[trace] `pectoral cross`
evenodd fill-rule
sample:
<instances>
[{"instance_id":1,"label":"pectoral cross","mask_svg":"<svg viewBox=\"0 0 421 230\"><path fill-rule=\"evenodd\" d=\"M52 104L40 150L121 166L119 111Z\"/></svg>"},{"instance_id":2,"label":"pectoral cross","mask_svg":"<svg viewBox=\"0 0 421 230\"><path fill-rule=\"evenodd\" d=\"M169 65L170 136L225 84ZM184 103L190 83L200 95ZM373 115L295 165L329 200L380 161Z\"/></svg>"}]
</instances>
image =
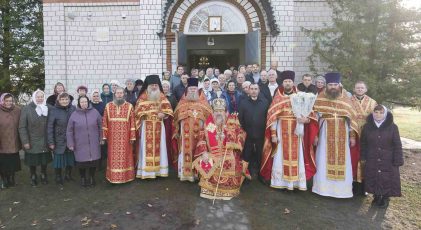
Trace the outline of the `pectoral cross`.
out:
<instances>
[{"instance_id":1,"label":"pectoral cross","mask_svg":"<svg viewBox=\"0 0 421 230\"><path fill-rule=\"evenodd\" d=\"M195 119L197 118L198 114L197 110L193 110L192 114Z\"/></svg>"}]
</instances>

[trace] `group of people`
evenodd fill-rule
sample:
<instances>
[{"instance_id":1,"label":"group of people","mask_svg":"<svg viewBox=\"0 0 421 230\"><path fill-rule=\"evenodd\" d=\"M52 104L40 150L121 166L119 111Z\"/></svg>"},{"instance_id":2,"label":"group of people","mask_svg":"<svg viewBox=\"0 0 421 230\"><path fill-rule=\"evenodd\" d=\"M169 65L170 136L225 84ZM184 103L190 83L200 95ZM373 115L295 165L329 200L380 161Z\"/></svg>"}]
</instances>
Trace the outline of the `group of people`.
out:
<instances>
[{"instance_id":1,"label":"group of people","mask_svg":"<svg viewBox=\"0 0 421 230\"><path fill-rule=\"evenodd\" d=\"M49 163L53 162L56 183L61 184L72 179L72 168L76 166L79 170L81 187L95 186L95 173L102 161L106 160L106 179L113 184L130 182L136 178L149 179L168 176L170 167L175 169L181 181L199 182L202 197L228 200L238 195L244 180L258 179L274 188L289 190L308 190L308 181L312 180L312 191L320 195L341 198L352 197L364 181L364 189L360 191L374 194L373 204L386 208L390 196L401 196L399 168L403 164L402 149L398 128L393 122L393 115L387 108L366 95L367 87L363 81L357 81L352 95L342 87L340 74L333 72L315 78L309 74L303 75L300 83L294 87L295 72L288 70L280 72L274 63L269 71L261 70L258 64L225 70L223 74L211 68L204 70L192 69L190 74L186 73L183 66L178 66L174 74L165 71L162 76L148 75L144 81L127 79L124 87L116 80L102 86L102 92L95 90L88 96L88 87L78 86L76 100L66 92L63 83L56 83L53 94L47 98L43 91L38 90L33 93L31 102L22 109L15 104L14 97L8 93L2 93L0 100L0 158L1 188L15 185L14 174L21 169L18 153L22 146L25 153L24 162L30 169L31 185L38 186L37 166L41 167L40 182L44 184L48 183L46 170Z\"/></svg>"}]
</instances>

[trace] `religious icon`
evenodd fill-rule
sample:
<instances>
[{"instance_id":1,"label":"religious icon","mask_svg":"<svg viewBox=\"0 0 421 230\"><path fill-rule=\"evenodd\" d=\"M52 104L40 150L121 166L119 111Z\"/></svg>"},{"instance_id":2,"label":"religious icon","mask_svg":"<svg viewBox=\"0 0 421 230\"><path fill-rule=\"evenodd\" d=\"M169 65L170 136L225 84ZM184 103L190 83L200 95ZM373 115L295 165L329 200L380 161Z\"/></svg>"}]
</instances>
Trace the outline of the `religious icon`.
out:
<instances>
[{"instance_id":1,"label":"religious icon","mask_svg":"<svg viewBox=\"0 0 421 230\"><path fill-rule=\"evenodd\" d=\"M208 21L208 31L211 32L221 32L222 30L222 17L220 16L209 16Z\"/></svg>"}]
</instances>

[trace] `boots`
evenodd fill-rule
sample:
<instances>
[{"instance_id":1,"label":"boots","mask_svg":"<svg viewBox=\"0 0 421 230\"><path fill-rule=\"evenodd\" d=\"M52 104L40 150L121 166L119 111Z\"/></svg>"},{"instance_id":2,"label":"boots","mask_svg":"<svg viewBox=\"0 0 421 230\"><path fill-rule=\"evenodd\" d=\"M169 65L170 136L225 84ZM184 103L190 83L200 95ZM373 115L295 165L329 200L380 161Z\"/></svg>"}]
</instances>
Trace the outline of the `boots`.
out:
<instances>
[{"instance_id":1,"label":"boots","mask_svg":"<svg viewBox=\"0 0 421 230\"><path fill-rule=\"evenodd\" d=\"M55 176L56 174L55 180L56 184L61 185L63 185L63 179L61 169L55 169Z\"/></svg>"},{"instance_id":2,"label":"boots","mask_svg":"<svg viewBox=\"0 0 421 230\"><path fill-rule=\"evenodd\" d=\"M49 183L48 182L47 175L45 173L41 173L41 183L45 185Z\"/></svg>"},{"instance_id":3,"label":"boots","mask_svg":"<svg viewBox=\"0 0 421 230\"><path fill-rule=\"evenodd\" d=\"M72 172L72 167L66 167L65 173L65 177L64 178L67 182L72 181L74 181L74 179L73 179L71 174Z\"/></svg>"},{"instance_id":4,"label":"boots","mask_svg":"<svg viewBox=\"0 0 421 230\"><path fill-rule=\"evenodd\" d=\"M387 208L389 204L389 199L390 201L389 197L385 196L381 196L381 197L378 203L378 207L384 209L386 209Z\"/></svg>"},{"instance_id":5,"label":"boots","mask_svg":"<svg viewBox=\"0 0 421 230\"><path fill-rule=\"evenodd\" d=\"M45 185L48 184L48 180L46 171L47 167L46 165L41 165L41 183Z\"/></svg>"},{"instance_id":6,"label":"boots","mask_svg":"<svg viewBox=\"0 0 421 230\"><path fill-rule=\"evenodd\" d=\"M86 169L84 168L79 168L80 179L80 183L81 187L85 187L87 186L86 177Z\"/></svg>"},{"instance_id":7,"label":"boots","mask_svg":"<svg viewBox=\"0 0 421 230\"><path fill-rule=\"evenodd\" d=\"M31 177L31 185L32 187L36 187L38 184L37 179L37 175L36 174L32 174Z\"/></svg>"},{"instance_id":8,"label":"boots","mask_svg":"<svg viewBox=\"0 0 421 230\"><path fill-rule=\"evenodd\" d=\"M11 172L9 175L9 186L14 187L16 185L15 178L15 172Z\"/></svg>"},{"instance_id":9,"label":"boots","mask_svg":"<svg viewBox=\"0 0 421 230\"><path fill-rule=\"evenodd\" d=\"M2 174L1 173L0 180L0 190L8 188L7 187L5 179L5 176Z\"/></svg>"},{"instance_id":10,"label":"boots","mask_svg":"<svg viewBox=\"0 0 421 230\"><path fill-rule=\"evenodd\" d=\"M379 195L373 195L373 199L371 205L373 206L378 205L379 201L381 196Z\"/></svg>"},{"instance_id":11,"label":"boots","mask_svg":"<svg viewBox=\"0 0 421 230\"><path fill-rule=\"evenodd\" d=\"M93 167L89 169L89 178L88 185L92 187L94 187L96 184L94 177L95 179L95 173L96 169L97 168Z\"/></svg>"}]
</instances>

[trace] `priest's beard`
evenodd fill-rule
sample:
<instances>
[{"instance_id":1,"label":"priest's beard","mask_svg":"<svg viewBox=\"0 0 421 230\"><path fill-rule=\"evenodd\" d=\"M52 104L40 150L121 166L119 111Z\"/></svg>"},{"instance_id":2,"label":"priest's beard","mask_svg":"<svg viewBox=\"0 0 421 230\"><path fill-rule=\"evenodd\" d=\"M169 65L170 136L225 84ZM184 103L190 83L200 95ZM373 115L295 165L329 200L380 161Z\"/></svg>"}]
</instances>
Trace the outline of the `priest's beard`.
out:
<instances>
[{"instance_id":1,"label":"priest's beard","mask_svg":"<svg viewBox=\"0 0 421 230\"><path fill-rule=\"evenodd\" d=\"M114 101L114 103L120 106L120 105L124 104L125 100L124 98L118 99L116 98L112 101Z\"/></svg>"},{"instance_id":2,"label":"priest's beard","mask_svg":"<svg viewBox=\"0 0 421 230\"><path fill-rule=\"evenodd\" d=\"M158 101L160 98L160 91L156 89L154 90L149 89L147 90L148 94L148 100L151 101Z\"/></svg>"},{"instance_id":3,"label":"priest's beard","mask_svg":"<svg viewBox=\"0 0 421 230\"><path fill-rule=\"evenodd\" d=\"M326 89L326 96L327 94L328 98L333 99L335 99L339 97L341 91L339 90L341 89L330 88L332 89Z\"/></svg>"},{"instance_id":4,"label":"priest's beard","mask_svg":"<svg viewBox=\"0 0 421 230\"><path fill-rule=\"evenodd\" d=\"M223 126L225 122L225 116L223 114L217 113L219 114L214 114L214 116L215 122L217 126Z\"/></svg>"},{"instance_id":5,"label":"priest's beard","mask_svg":"<svg viewBox=\"0 0 421 230\"><path fill-rule=\"evenodd\" d=\"M199 96L198 92L188 92L186 96L186 99L190 101L198 101L199 97Z\"/></svg>"}]
</instances>

